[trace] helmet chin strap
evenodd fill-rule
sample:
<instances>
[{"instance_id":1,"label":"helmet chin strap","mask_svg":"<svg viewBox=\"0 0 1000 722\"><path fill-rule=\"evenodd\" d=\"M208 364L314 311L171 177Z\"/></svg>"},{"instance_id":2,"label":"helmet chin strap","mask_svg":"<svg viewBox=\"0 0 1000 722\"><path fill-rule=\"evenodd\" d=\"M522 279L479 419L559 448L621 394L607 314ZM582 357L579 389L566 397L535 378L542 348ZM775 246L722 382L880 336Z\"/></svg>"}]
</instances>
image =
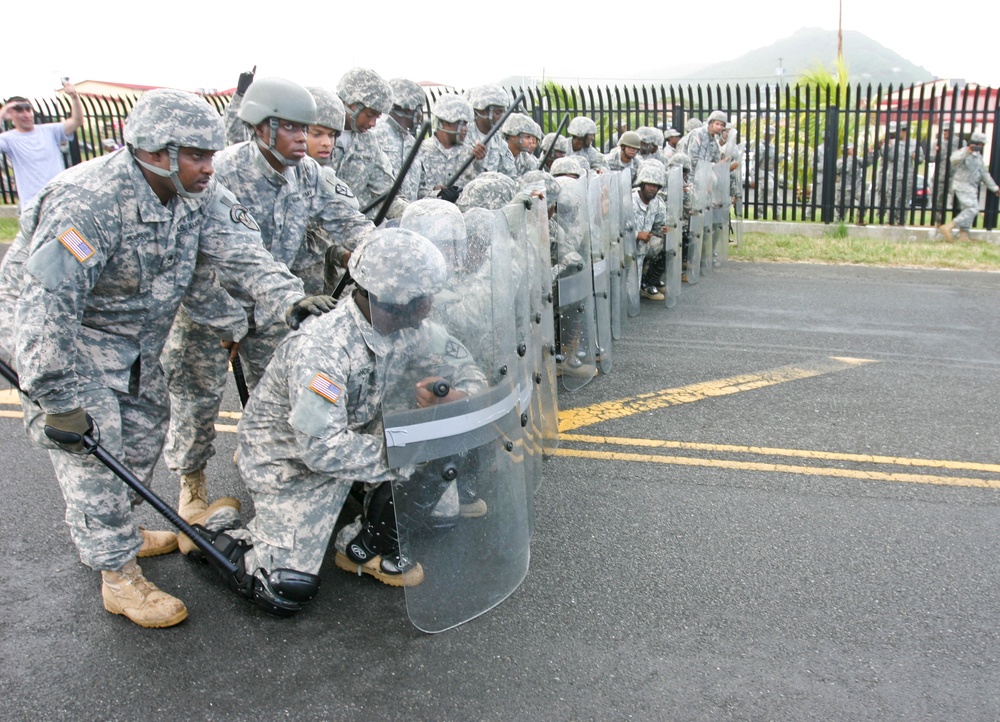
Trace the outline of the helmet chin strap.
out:
<instances>
[{"instance_id":1,"label":"helmet chin strap","mask_svg":"<svg viewBox=\"0 0 1000 722\"><path fill-rule=\"evenodd\" d=\"M278 129L279 119L274 117L269 118L270 132L270 138L266 146L258 136L256 140L260 147L267 150L284 166L294 166L299 164L300 159L296 158L287 158L278 152L275 146L275 141Z\"/></svg>"},{"instance_id":2,"label":"helmet chin strap","mask_svg":"<svg viewBox=\"0 0 1000 722\"><path fill-rule=\"evenodd\" d=\"M178 159L179 151L179 147L172 143L167 146L168 154L170 161L170 169L168 170L159 167L142 160L136 156L133 148L129 148L135 161L143 168L160 177L169 178L177 194L182 197L196 200L202 198L207 191L202 191L197 193L186 190L179 180L179 163Z\"/></svg>"}]
</instances>

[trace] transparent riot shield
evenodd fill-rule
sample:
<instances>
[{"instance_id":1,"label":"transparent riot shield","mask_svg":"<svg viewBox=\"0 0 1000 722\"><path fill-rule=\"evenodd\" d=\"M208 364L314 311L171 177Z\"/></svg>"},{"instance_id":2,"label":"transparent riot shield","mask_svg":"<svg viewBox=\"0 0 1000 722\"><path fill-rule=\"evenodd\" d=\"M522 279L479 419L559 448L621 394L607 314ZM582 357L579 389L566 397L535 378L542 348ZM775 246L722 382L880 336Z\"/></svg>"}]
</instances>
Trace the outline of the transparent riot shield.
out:
<instances>
[{"instance_id":1,"label":"transparent riot shield","mask_svg":"<svg viewBox=\"0 0 1000 722\"><path fill-rule=\"evenodd\" d=\"M603 373L610 373L612 366L612 352L613 338L611 326L611 254L609 238L604 234L604 216L609 212L610 200L607 186L602 183L600 174L591 173L588 178L588 204L591 245L591 258L593 277L594 305L597 334L596 360L599 370Z\"/></svg>"},{"instance_id":2,"label":"transparent riot shield","mask_svg":"<svg viewBox=\"0 0 1000 722\"><path fill-rule=\"evenodd\" d=\"M702 243L700 259L700 275L704 277L710 275L713 267L714 231L715 220L714 205L716 179L713 165L706 162L700 162L694 172L694 184L695 206L701 208L703 228L702 233Z\"/></svg>"},{"instance_id":3,"label":"transparent riot shield","mask_svg":"<svg viewBox=\"0 0 1000 722\"><path fill-rule=\"evenodd\" d=\"M713 268L720 268L724 266L728 256L728 224L730 212L730 184L729 161L724 158L713 166L714 181L713 218Z\"/></svg>"},{"instance_id":4,"label":"transparent riot shield","mask_svg":"<svg viewBox=\"0 0 1000 722\"><path fill-rule=\"evenodd\" d=\"M422 582L405 588L407 614L415 626L426 632L441 632L472 619L500 603L516 589L527 572L529 558L530 514L523 459L524 437L519 415L512 289L512 245L501 214L495 214L497 230L488 248L469 249L442 293L415 299L404 306L383 304L372 295L370 301L378 379L384 383L383 425L388 463L408 478L391 483L400 557L422 568Z\"/></svg>"},{"instance_id":5,"label":"transparent riot shield","mask_svg":"<svg viewBox=\"0 0 1000 722\"><path fill-rule=\"evenodd\" d=\"M610 250L609 258L611 315L611 326L612 338L616 340L622 338L624 321L623 312L625 290L623 256L621 243L622 209L618 178L623 172L630 175L630 171L613 171L598 176L607 195L608 200L606 212L602 213L602 230Z\"/></svg>"},{"instance_id":6,"label":"transparent riot shield","mask_svg":"<svg viewBox=\"0 0 1000 722\"><path fill-rule=\"evenodd\" d=\"M704 190L700 193L697 182L692 179L693 190L691 215L689 221L689 240L687 260L685 266L685 273L690 284L696 284L700 281L701 264L705 226L705 212L706 198Z\"/></svg>"},{"instance_id":7,"label":"transparent riot shield","mask_svg":"<svg viewBox=\"0 0 1000 722\"><path fill-rule=\"evenodd\" d=\"M665 284L665 304L669 309L675 305L681 293L682 257L683 193L683 168L678 165L668 169L666 177L667 184L665 189L666 207L666 224L669 230L664 239L664 252L666 256L666 264L664 276Z\"/></svg>"},{"instance_id":8,"label":"transparent riot shield","mask_svg":"<svg viewBox=\"0 0 1000 722\"><path fill-rule=\"evenodd\" d=\"M738 168L734 171L733 188L735 198L735 202L732 207L731 222L734 232L734 240L737 248L741 247L743 235L743 221L744 205L743 201L744 185L744 170L745 144L738 144L736 152L739 163ZM728 247L727 249L727 260L728 258Z\"/></svg>"},{"instance_id":9,"label":"transparent riot shield","mask_svg":"<svg viewBox=\"0 0 1000 722\"><path fill-rule=\"evenodd\" d=\"M564 388L570 391L581 388L592 380L597 373L596 360L597 337L594 306L593 274L591 264L590 227L588 212L588 180L584 178L578 180L566 178L561 187L555 218L554 280L558 339L557 343L556 368Z\"/></svg>"},{"instance_id":10,"label":"transparent riot shield","mask_svg":"<svg viewBox=\"0 0 1000 722\"><path fill-rule=\"evenodd\" d=\"M624 271L624 285L625 305L629 317L637 317L640 312L641 268L637 262L637 247L636 236L637 232L635 221L630 172L622 172L617 175L621 212L622 263Z\"/></svg>"}]
</instances>

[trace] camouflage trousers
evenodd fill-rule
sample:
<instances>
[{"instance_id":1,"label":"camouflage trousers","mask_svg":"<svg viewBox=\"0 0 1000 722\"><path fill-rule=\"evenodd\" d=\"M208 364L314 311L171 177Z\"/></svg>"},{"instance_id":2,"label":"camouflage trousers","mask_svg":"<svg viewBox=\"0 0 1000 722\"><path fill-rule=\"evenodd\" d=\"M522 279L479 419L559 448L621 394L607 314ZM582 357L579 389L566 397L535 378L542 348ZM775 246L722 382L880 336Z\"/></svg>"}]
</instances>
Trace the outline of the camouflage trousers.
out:
<instances>
[{"instance_id":1,"label":"camouflage trousers","mask_svg":"<svg viewBox=\"0 0 1000 722\"><path fill-rule=\"evenodd\" d=\"M253 475L241 474L254 502L255 516L247 525L249 540L254 546L246 553L245 562L247 570L252 572L258 569L270 571L283 568L318 574L339 515L352 486L350 482L336 481L325 474L310 473L290 479L263 479ZM350 537L354 537L360 529L360 525Z\"/></svg>"},{"instance_id":2,"label":"camouflage trousers","mask_svg":"<svg viewBox=\"0 0 1000 722\"><path fill-rule=\"evenodd\" d=\"M978 188L975 189L967 187L957 187L953 189L954 196L957 200L961 210L953 219L954 224L962 231L969 231L979 212L979 197Z\"/></svg>"},{"instance_id":3,"label":"camouflage trousers","mask_svg":"<svg viewBox=\"0 0 1000 722\"><path fill-rule=\"evenodd\" d=\"M141 502L141 498L92 455L64 451L45 437L43 429L45 415L39 406L22 396L25 427L36 444L48 450L66 505L65 519L82 562L95 570L116 570L135 557L143 542L131 510ZM168 420L165 385L162 376L153 373L152 382L135 397L85 380L77 392L81 405L94 419L98 428L101 445L130 469L145 485L149 486L155 464L160 455Z\"/></svg>"},{"instance_id":4,"label":"camouflage trousers","mask_svg":"<svg viewBox=\"0 0 1000 722\"><path fill-rule=\"evenodd\" d=\"M166 375L170 401L170 422L163 453L168 468L183 475L202 469L214 454L215 427L229 374L228 351L221 346L218 336L209 328L193 321L182 306L179 310L161 356L161 364ZM252 391L262 376L275 349L288 330L283 324L276 324L261 332L252 332L240 342L239 353L248 387Z\"/></svg>"}]
</instances>

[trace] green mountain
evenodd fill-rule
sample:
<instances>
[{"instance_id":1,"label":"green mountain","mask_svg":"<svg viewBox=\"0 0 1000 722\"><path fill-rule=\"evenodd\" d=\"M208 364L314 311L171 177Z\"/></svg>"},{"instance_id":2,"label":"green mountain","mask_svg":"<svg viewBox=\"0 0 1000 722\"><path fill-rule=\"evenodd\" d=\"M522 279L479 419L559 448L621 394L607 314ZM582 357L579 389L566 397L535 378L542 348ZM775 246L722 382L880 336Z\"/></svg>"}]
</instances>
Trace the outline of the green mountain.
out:
<instances>
[{"instance_id":1,"label":"green mountain","mask_svg":"<svg viewBox=\"0 0 1000 722\"><path fill-rule=\"evenodd\" d=\"M778 83L777 67L783 68L782 83L793 84L801 73L821 66L836 76L837 32L815 28L803 28L789 37L777 41L771 45L749 52L736 59L712 64L678 77L666 71L671 83L761 85ZM851 84L909 84L926 82L936 79L933 74L859 32L845 30L843 36L843 50Z\"/></svg>"}]
</instances>

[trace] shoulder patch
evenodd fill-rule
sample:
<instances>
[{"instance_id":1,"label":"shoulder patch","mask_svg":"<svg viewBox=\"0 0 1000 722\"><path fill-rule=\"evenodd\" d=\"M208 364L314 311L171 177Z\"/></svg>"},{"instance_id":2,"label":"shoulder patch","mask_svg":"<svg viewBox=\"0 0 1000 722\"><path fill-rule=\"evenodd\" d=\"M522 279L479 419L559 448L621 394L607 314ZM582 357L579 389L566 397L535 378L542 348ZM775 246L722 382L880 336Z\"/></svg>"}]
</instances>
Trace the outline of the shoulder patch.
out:
<instances>
[{"instance_id":1,"label":"shoulder patch","mask_svg":"<svg viewBox=\"0 0 1000 722\"><path fill-rule=\"evenodd\" d=\"M334 382L322 373L317 373L313 378L309 385L309 389L313 391L331 403L336 403L344 391L344 387Z\"/></svg>"},{"instance_id":2,"label":"shoulder patch","mask_svg":"<svg viewBox=\"0 0 1000 722\"><path fill-rule=\"evenodd\" d=\"M86 261L95 254L95 250L76 228L71 227L57 237L61 244L82 264Z\"/></svg>"},{"instance_id":3,"label":"shoulder patch","mask_svg":"<svg viewBox=\"0 0 1000 722\"><path fill-rule=\"evenodd\" d=\"M239 203L234 203L230 209L230 218L235 222L240 223L253 231L260 231L260 227L253 217L249 208Z\"/></svg>"}]
</instances>

